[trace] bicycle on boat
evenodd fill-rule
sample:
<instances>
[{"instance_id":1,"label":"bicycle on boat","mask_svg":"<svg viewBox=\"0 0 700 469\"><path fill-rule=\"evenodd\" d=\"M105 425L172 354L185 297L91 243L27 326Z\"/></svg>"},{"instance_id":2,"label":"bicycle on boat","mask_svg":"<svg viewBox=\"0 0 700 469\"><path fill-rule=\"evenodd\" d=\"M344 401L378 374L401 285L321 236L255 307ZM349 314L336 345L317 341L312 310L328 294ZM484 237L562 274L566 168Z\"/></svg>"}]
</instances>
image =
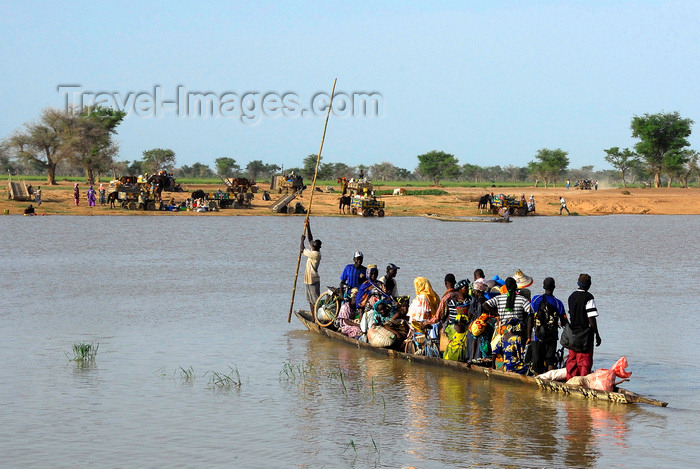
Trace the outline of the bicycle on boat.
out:
<instances>
[{"instance_id":1,"label":"bicycle on boat","mask_svg":"<svg viewBox=\"0 0 700 469\"><path fill-rule=\"evenodd\" d=\"M340 307L342 297L340 288L328 286L328 289L319 296L315 304L315 308L312 314L316 323L322 327L327 327L334 323L337 317Z\"/></svg>"},{"instance_id":2,"label":"bicycle on boat","mask_svg":"<svg viewBox=\"0 0 700 469\"><path fill-rule=\"evenodd\" d=\"M439 358L440 354L439 348L436 340L430 337L430 330L434 327L431 325L425 325L415 322L410 322L409 333L405 342L404 351L409 354L422 355L430 357Z\"/></svg>"}]
</instances>

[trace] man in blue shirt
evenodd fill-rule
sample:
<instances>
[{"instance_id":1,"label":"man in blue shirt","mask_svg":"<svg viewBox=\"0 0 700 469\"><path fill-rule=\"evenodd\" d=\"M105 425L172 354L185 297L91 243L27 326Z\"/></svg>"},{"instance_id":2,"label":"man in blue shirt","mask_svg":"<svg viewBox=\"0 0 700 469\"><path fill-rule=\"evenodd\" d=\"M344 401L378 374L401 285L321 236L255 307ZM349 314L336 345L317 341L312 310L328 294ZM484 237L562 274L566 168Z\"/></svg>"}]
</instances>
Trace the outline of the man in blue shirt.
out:
<instances>
[{"instance_id":1,"label":"man in blue shirt","mask_svg":"<svg viewBox=\"0 0 700 469\"><path fill-rule=\"evenodd\" d=\"M359 288L360 285L366 281L366 267L362 265L363 260L363 256L362 252L356 251L353 259L354 263L346 265L341 275L340 280L341 280L340 287L343 292L351 290L353 288Z\"/></svg>"},{"instance_id":2,"label":"man in blue shirt","mask_svg":"<svg viewBox=\"0 0 700 469\"><path fill-rule=\"evenodd\" d=\"M555 288L555 280L548 276L543 282L544 294L535 296L531 302L532 310L528 317L528 341L532 350L533 368L536 373L540 374L553 369L557 364L556 353L558 342L558 327L562 327L568 322L563 303L552 294ZM541 304L546 300L546 305Z\"/></svg>"}]
</instances>

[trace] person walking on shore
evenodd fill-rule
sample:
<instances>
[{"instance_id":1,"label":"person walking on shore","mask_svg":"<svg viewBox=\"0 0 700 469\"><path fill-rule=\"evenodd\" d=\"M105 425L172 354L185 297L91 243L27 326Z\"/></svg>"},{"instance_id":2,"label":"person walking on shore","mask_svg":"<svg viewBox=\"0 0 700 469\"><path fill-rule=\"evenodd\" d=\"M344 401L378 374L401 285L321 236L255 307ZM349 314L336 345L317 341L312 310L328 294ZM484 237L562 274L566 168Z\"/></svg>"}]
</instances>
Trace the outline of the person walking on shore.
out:
<instances>
[{"instance_id":1,"label":"person walking on shore","mask_svg":"<svg viewBox=\"0 0 700 469\"><path fill-rule=\"evenodd\" d=\"M75 183L74 188L74 202L75 206L79 206L80 195L79 184L77 183Z\"/></svg>"},{"instance_id":2,"label":"person walking on shore","mask_svg":"<svg viewBox=\"0 0 700 469\"><path fill-rule=\"evenodd\" d=\"M41 197L42 193L41 186L38 186L36 191L35 192L35 202L39 207L41 204Z\"/></svg>"},{"instance_id":3,"label":"person walking on shore","mask_svg":"<svg viewBox=\"0 0 700 469\"><path fill-rule=\"evenodd\" d=\"M561 205L559 215L561 215L563 210L566 210L568 215L570 215L570 211L568 210L566 200L562 197L564 196L560 196L560 203Z\"/></svg>"}]
</instances>

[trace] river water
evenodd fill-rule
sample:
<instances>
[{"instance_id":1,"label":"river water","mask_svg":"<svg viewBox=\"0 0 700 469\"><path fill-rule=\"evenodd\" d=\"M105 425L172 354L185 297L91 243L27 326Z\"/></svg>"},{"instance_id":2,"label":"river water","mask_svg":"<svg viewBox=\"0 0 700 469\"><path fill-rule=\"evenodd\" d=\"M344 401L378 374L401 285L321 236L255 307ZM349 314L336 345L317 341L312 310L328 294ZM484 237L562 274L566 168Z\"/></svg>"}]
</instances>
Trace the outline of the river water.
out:
<instances>
[{"instance_id":1,"label":"river water","mask_svg":"<svg viewBox=\"0 0 700 469\"><path fill-rule=\"evenodd\" d=\"M303 219L299 217L173 217L0 217L0 364L0 467L232 467L416 467L513 466L588 467L615 465L649 467L696 466L699 453L700 340L695 330L700 222L699 216L534 217L505 224L443 222L421 218L312 218L313 235L323 240L322 286L338 283L339 274L356 249L364 252L366 264L398 264L400 293L409 294L414 276L428 276L440 295L445 272L471 279L474 268L483 268L488 277L512 275L518 267L535 279L534 294L546 275L557 279L556 295L565 300L581 272L591 273L603 344L595 352L594 366L607 368L625 354L633 374L628 389L669 402L668 408L593 402L390 359L309 333L296 319L287 320ZM71 360L73 343L100 344L95 361L84 366ZM240 386L220 386L210 380L217 374L240 379ZM300 277L295 307L306 306Z\"/></svg>"}]
</instances>

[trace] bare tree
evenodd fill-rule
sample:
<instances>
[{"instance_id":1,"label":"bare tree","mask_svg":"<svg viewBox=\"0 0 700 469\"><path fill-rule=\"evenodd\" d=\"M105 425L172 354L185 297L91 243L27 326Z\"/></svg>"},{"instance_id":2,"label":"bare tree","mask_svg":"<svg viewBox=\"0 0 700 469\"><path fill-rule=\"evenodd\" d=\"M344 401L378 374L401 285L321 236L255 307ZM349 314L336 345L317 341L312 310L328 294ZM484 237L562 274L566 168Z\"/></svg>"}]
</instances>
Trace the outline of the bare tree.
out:
<instances>
[{"instance_id":1,"label":"bare tree","mask_svg":"<svg viewBox=\"0 0 700 469\"><path fill-rule=\"evenodd\" d=\"M41 167L47 171L47 184L52 185L57 185L55 177L57 164L70 156L64 145L61 137L67 124L68 113L56 109L48 108L42 112L39 122L25 124L23 131L16 131L10 138L8 143L17 153L19 158L31 165Z\"/></svg>"}]
</instances>

